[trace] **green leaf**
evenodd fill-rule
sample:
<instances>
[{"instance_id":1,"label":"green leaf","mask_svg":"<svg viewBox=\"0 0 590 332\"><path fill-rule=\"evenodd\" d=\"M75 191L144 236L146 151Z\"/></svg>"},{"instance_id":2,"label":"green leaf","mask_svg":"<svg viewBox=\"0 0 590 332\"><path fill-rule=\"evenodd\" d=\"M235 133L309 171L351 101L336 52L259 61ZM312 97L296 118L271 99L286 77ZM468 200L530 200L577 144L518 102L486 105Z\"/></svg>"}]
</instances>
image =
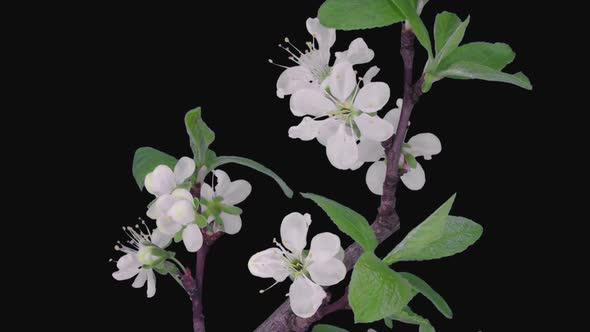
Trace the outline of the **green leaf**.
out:
<instances>
[{"instance_id":1,"label":"green leaf","mask_svg":"<svg viewBox=\"0 0 590 332\"><path fill-rule=\"evenodd\" d=\"M413 274L406 272L399 273L411 284L414 289L426 297L446 318L451 319L453 316L452 310L444 299L423 280L417 276Z\"/></svg>"},{"instance_id":2,"label":"green leaf","mask_svg":"<svg viewBox=\"0 0 590 332\"><path fill-rule=\"evenodd\" d=\"M435 331L434 327L429 323L431 322L426 322L428 323L421 324L419 327L419 332L435 332Z\"/></svg>"},{"instance_id":3,"label":"green leaf","mask_svg":"<svg viewBox=\"0 0 590 332\"><path fill-rule=\"evenodd\" d=\"M174 236L174 238L173 238L175 243L178 243L182 241L182 235L184 228L183 229L177 232Z\"/></svg>"},{"instance_id":4,"label":"green leaf","mask_svg":"<svg viewBox=\"0 0 590 332\"><path fill-rule=\"evenodd\" d=\"M406 307L401 310L390 315L390 318L408 324L420 325L429 324L428 320L413 312L410 307Z\"/></svg>"},{"instance_id":5,"label":"green leaf","mask_svg":"<svg viewBox=\"0 0 590 332\"><path fill-rule=\"evenodd\" d=\"M326 0L319 9L319 19L324 26L330 27L342 30L350 30L363 29L387 26L401 21L405 18L400 12L397 7L392 4L391 0Z\"/></svg>"},{"instance_id":6,"label":"green leaf","mask_svg":"<svg viewBox=\"0 0 590 332\"><path fill-rule=\"evenodd\" d=\"M436 57L432 63L431 68L437 68L440 63L446 56L457 48L464 36L467 27L470 21L470 17L468 17L463 23L454 13L444 12L437 15L437 19L435 27L435 41L437 50ZM458 20L459 24L456 24Z\"/></svg>"},{"instance_id":7,"label":"green leaf","mask_svg":"<svg viewBox=\"0 0 590 332\"><path fill-rule=\"evenodd\" d=\"M402 151L402 153L409 166L413 169L416 168L418 163L416 159L411 153L404 151Z\"/></svg>"},{"instance_id":8,"label":"green leaf","mask_svg":"<svg viewBox=\"0 0 590 332\"><path fill-rule=\"evenodd\" d=\"M528 78L521 72L514 74L505 73L490 67L475 63L460 61L451 65L446 69L436 74L442 77L446 77L458 79L479 79L489 81L495 81L513 84L520 87L528 90L532 90L532 86Z\"/></svg>"},{"instance_id":9,"label":"green leaf","mask_svg":"<svg viewBox=\"0 0 590 332\"><path fill-rule=\"evenodd\" d=\"M170 155L150 147L142 147L137 149L134 156L132 166L132 173L139 188L142 190L144 185L145 176L154 170L158 165L166 165L173 169L177 162L176 158Z\"/></svg>"},{"instance_id":10,"label":"green leaf","mask_svg":"<svg viewBox=\"0 0 590 332\"><path fill-rule=\"evenodd\" d=\"M413 31L421 45L425 48L428 54L428 58L432 60L432 49L430 37L427 29L419 15L417 14L415 4L413 4L411 0L390 0L399 10L410 24Z\"/></svg>"},{"instance_id":11,"label":"green leaf","mask_svg":"<svg viewBox=\"0 0 590 332\"><path fill-rule=\"evenodd\" d=\"M368 323L380 320L402 310L414 296L411 285L399 274L391 269L371 252L365 252L358 260L354 268L349 286L349 303L354 313L355 323Z\"/></svg>"},{"instance_id":12,"label":"green leaf","mask_svg":"<svg viewBox=\"0 0 590 332\"><path fill-rule=\"evenodd\" d=\"M313 327L312 332L347 332L349 331L335 326L323 324L318 324Z\"/></svg>"},{"instance_id":13,"label":"green leaf","mask_svg":"<svg viewBox=\"0 0 590 332\"><path fill-rule=\"evenodd\" d=\"M337 225L339 229L361 245L362 248L367 252L371 252L377 247L378 242L374 232L367 221L363 216L351 209L333 200L311 193L302 193L301 195L306 198L311 199L325 211L333 222Z\"/></svg>"},{"instance_id":14,"label":"green leaf","mask_svg":"<svg viewBox=\"0 0 590 332\"><path fill-rule=\"evenodd\" d=\"M204 228L205 227L208 225L207 218L200 214L196 214L194 223L197 224L200 228Z\"/></svg>"},{"instance_id":15,"label":"green leaf","mask_svg":"<svg viewBox=\"0 0 590 332\"><path fill-rule=\"evenodd\" d=\"M384 320L384 324L390 329L394 328L393 327L393 320L391 318L385 317Z\"/></svg>"},{"instance_id":16,"label":"green leaf","mask_svg":"<svg viewBox=\"0 0 590 332\"><path fill-rule=\"evenodd\" d=\"M504 43L473 42L460 46L453 51L444 59L442 61L438 67L439 70L447 69L451 64L459 62L468 62L475 63L492 68L492 69L501 70L515 59L515 54L509 45Z\"/></svg>"},{"instance_id":17,"label":"green leaf","mask_svg":"<svg viewBox=\"0 0 590 332\"><path fill-rule=\"evenodd\" d=\"M190 145L193 152L196 165L198 169L206 163L207 159L208 148L215 138L215 134L205 123L202 118L201 108L198 107L188 112L185 116L185 126L190 139Z\"/></svg>"},{"instance_id":18,"label":"green leaf","mask_svg":"<svg viewBox=\"0 0 590 332\"><path fill-rule=\"evenodd\" d=\"M389 265L397 261L410 260L415 260L423 252L425 247L436 240L441 237L449 212L455 199L455 194L441 206L423 222L410 231L406 237L382 260Z\"/></svg>"},{"instance_id":19,"label":"green leaf","mask_svg":"<svg viewBox=\"0 0 590 332\"><path fill-rule=\"evenodd\" d=\"M285 182L275 173L261 164L257 162L250 159L245 158L236 156L219 156L215 162L211 165L210 170L226 164L233 163L238 164L249 167L262 173L272 178L281 188L284 193L287 197L292 198L293 192Z\"/></svg>"}]
</instances>

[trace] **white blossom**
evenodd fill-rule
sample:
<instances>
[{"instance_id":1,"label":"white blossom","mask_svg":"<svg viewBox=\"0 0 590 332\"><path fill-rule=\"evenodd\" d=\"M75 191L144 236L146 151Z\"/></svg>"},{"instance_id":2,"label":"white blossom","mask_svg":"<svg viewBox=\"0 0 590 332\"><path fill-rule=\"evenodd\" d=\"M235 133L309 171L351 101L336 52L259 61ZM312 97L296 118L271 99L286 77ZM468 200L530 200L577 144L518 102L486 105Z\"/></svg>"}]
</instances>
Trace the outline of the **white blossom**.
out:
<instances>
[{"instance_id":1,"label":"white blossom","mask_svg":"<svg viewBox=\"0 0 590 332\"><path fill-rule=\"evenodd\" d=\"M271 248L257 253L251 257L248 263L248 268L253 275L264 278L274 278L276 284L283 281L289 276L293 281L289 290L290 305L293 312L298 316L304 318L310 317L317 311L326 295L322 287L336 284L343 280L347 272L346 268L343 262L344 253L338 236L328 232L318 234L312 239L310 249L307 254L304 250L307 244L307 234L311 219L310 215L293 212L283 219L280 230L282 245L275 241L277 248Z\"/></svg>"},{"instance_id":2,"label":"white blossom","mask_svg":"<svg viewBox=\"0 0 590 332\"><path fill-rule=\"evenodd\" d=\"M195 164L194 160L188 157L182 157L175 166L173 171L166 165L159 165L151 172L146 175L144 182L147 191L158 197L167 194L169 194L176 188L189 178L195 172Z\"/></svg>"}]
</instances>

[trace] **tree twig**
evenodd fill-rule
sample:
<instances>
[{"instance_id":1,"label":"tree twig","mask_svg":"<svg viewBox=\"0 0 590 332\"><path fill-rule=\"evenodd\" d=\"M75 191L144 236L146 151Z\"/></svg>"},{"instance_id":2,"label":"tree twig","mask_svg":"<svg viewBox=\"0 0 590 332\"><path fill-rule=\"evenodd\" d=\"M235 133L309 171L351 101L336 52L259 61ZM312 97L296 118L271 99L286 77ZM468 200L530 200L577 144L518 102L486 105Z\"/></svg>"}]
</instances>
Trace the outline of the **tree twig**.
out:
<instances>
[{"instance_id":1,"label":"tree twig","mask_svg":"<svg viewBox=\"0 0 590 332\"><path fill-rule=\"evenodd\" d=\"M412 111L421 94L421 86L423 82L423 77L414 83L413 74L414 46L415 36L413 32L402 25L400 52L404 63L404 87L403 104L396 134L382 144L385 150L387 163L386 176L377 217L371 226L380 244L400 228L399 217L395 209L396 205L396 191L401 176L399 162ZM302 332L306 331L317 321L327 315L336 311L349 308L347 294L333 303L329 303L329 295L313 317L304 319L293 314L288 300L279 306L254 332L287 332L291 331ZM346 249L344 262L348 270L352 268L362 253L362 249L359 244L355 242Z\"/></svg>"}]
</instances>

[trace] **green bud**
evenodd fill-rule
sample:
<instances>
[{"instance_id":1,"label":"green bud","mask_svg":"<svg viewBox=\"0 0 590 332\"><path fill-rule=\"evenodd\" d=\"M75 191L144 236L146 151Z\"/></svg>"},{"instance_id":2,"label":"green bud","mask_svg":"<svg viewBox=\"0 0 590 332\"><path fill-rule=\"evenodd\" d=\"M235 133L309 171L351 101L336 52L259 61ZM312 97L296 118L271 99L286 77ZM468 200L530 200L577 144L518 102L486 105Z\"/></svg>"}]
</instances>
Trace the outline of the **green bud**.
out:
<instances>
[{"instance_id":1,"label":"green bud","mask_svg":"<svg viewBox=\"0 0 590 332\"><path fill-rule=\"evenodd\" d=\"M168 252L156 246L151 245L147 245L142 247L138 252L138 258L141 263L146 267L152 268L158 265L162 262L166 260L169 256Z\"/></svg>"}]
</instances>

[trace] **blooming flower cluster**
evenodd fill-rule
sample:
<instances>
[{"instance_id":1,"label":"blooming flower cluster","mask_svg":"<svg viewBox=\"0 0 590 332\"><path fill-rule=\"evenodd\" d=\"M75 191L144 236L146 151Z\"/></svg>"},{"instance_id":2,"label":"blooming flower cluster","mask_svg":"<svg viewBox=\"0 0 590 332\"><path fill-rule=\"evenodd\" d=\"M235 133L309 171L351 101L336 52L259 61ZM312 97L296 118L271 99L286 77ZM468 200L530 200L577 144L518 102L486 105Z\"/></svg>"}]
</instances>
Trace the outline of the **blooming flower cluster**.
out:
<instances>
[{"instance_id":1,"label":"blooming flower cluster","mask_svg":"<svg viewBox=\"0 0 590 332\"><path fill-rule=\"evenodd\" d=\"M330 66L330 50L336 39L335 29L323 27L317 18L311 18L307 20L307 29L314 39L308 44L308 50L301 52L287 40L293 49L280 45L291 54L291 58L298 66L286 67L277 82L277 95L282 98L286 95L292 94L290 101L291 112L296 116L304 118L299 124L290 128L288 132L289 137L306 141L316 139L325 146L328 159L335 168L356 170L366 162L373 162L367 172L367 185L373 193L381 195L386 170L385 155L381 142L387 140L394 134L398 124L401 108L401 98L397 102L397 106L381 118L376 114L388 103L390 96L390 89L386 83L372 81L379 71L378 67L372 66L360 80L352 66L369 62L373 59L374 53L361 38L354 39L347 51L335 53L336 59L334 65ZM403 155L399 162L405 172L402 178L403 183L411 190L421 189L425 182L424 170L415 158L421 156L427 160L441 151L440 140L432 134L420 134L411 138L404 146Z\"/></svg>"},{"instance_id":2,"label":"blooming flower cluster","mask_svg":"<svg viewBox=\"0 0 590 332\"><path fill-rule=\"evenodd\" d=\"M277 248L271 248L257 253L251 257L248 263L248 268L253 275L264 278L273 278L275 282L273 286L289 277L293 280L289 290L290 305L292 310L297 316L305 318L311 317L321 305L326 293L321 286L332 286L343 280L347 271L343 262L344 252L341 246L339 237L329 232L321 233L313 237L309 251L304 250L307 244L307 234L311 221L310 215L293 212L283 219L280 229L282 245L276 241Z\"/></svg>"}]
</instances>

